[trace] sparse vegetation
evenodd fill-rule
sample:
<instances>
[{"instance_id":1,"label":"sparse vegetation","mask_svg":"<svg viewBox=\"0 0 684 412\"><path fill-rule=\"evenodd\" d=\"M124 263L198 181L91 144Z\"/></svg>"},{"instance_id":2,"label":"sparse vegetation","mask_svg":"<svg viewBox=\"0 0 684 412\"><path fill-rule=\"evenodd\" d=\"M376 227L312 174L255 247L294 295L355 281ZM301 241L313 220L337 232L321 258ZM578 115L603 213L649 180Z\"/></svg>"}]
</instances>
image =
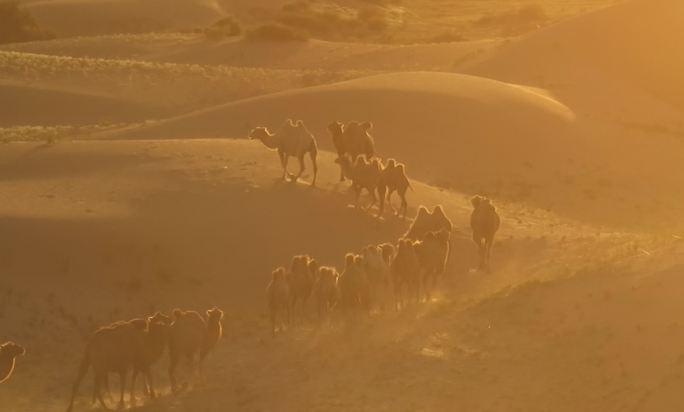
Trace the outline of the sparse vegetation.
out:
<instances>
[{"instance_id":1,"label":"sparse vegetation","mask_svg":"<svg viewBox=\"0 0 684 412\"><path fill-rule=\"evenodd\" d=\"M301 31L289 26L283 24L272 22L268 22L250 28L246 33L246 38L251 41L260 42L303 42L308 41L308 36Z\"/></svg>"},{"instance_id":2,"label":"sparse vegetation","mask_svg":"<svg viewBox=\"0 0 684 412\"><path fill-rule=\"evenodd\" d=\"M7 43L15 43L51 39L55 37L53 34L39 27L33 14L18 2L13 0L0 2L0 44Z\"/></svg>"},{"instance_id":3,"label":"sparse vegetation","mask_svg":"<svg viewBox=\"0 0 684 412\"><path fill-rule=\"evenodd\" d=\"M547 14L543 7L537 3L532 3L513 9L501 12L489 13L482 16L474 22L474 27L495 29L500 30L499 34L510 35L522 34L548 24L549 19Z\"/></svg>"},{"instance_id":4,"label":"sparse vegetation","mask_svg":"<svg viewBox=\"0 0 684 412\"><path fill-rule=\"evenodd\" d=\"M431 38L426 42L430 43L443 43L462 42L467 40L460 31L446 31L435 36Z\"/></svg>"},{"instance_id":5,"label":"sparse vegetation","mask_svg":"<svg viewBox=\"0 0 684 412\"><path fill-rule=\"evenodd\" d=\"M220 40L226 38L240 35L242 31L240 23L232 16L227 16L218 20L208 27L204 29L203 33L208 38L212 40Z\"/></svg>"},{"instance_id":6,"label":"sparse vegetation","mask_svg":"<svg viewBox=\"0 0 684 412\"><path fill-rule=\"evenodd\" d=\"M92 58L80 58L0 51L0 77L29 82L35 85L64 87L75 86L80 90L134 99L155 104L166 104L179 112L185 112L258 95L296 88L305 83L312 86L357 78L374 73L370 71L344 71L244 68L216 65L183 64ZM31 135L39 131L13 131Z\"/></svg>"}]
</instances>

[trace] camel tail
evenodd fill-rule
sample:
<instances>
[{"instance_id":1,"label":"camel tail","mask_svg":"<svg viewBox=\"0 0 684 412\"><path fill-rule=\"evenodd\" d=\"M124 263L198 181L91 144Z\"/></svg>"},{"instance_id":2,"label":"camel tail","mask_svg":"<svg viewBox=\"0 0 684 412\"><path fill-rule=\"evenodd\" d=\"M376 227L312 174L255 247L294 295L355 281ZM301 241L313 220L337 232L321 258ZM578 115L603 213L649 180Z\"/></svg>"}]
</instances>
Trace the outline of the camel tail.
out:
<instances>
[{"instance_id":1,"label":"camel tail","mask_svg":"<svg viewBox=\"0 0 684 412\"><path fill-rule=\"evenodd\" d=\"M81 382L82 381L90 366L89 346L87 347L82 360L79 366L76 379L74 382L70 404L66 412L71 412L73 408L73 405L75 398L77 392Z\"/></svg>"}]
</instances>

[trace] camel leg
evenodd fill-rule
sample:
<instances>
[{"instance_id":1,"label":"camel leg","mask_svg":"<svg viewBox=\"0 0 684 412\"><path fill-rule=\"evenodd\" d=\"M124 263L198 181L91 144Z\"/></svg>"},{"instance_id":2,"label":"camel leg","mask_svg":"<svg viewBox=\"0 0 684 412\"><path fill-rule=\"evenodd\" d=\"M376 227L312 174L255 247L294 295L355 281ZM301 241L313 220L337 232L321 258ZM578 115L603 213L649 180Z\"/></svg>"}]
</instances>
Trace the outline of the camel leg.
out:
<instances>
[{"instance_id":1,"label":"camel leg","mask_svg":"<svg viewBox=\"0 0 684 412\"><path fill-rule=\"evenodd\" d=\"M340 164L340 182L344 182L345 180L344 171L342 166Z\"/></svg>"},{"instance_id":2,"label":"camel leg","mask_svg":"<svg viewBox=\"0 0 684 412\"><path fill-rule=\"evenodd\" d=\"M108 373L105 373L102 378L101 384L100 387L100 391L104 391L107 396L107 399L110 404L113 401L109 387L108 382ZM97 401L97 398L96 387L97 386L93 385L92 402L94 405Z\"/></svg>"},{"instance_id":3,"label":"camel leg","mask_svg":"<svg viewBox=\"0 0 684 412\"><path fill-rule=\"evenodd\" d=\"M101 389L102 375L104 375L100 372L97 372L94 379L95 383L95 390L97 393L97 398L100 403L100 404L104 410L110 410L105 403L100 389Z\"/></svg>"},{"instance_id":4,"label":"camel leg","mask_svg":"<svg viewBox=\"0 0 684 412\"><path fill-rule=\"evenodd\" d=\"M397 217L401 212L403 209L403 220L407 219L406 218L407 208L406 193L406 189L405 189L401 191L397 191L401 199L401 206L398 212L397 213Z\"/></svg>"},{"instance_id":5,"label":"camel leg","mask_svg":"<svg viewBox=\"0 0 684 412\"><path fill-rule=\"evenodd\" d=\"M478 270L480 270L484 268L484 246L483 239L478 239L476 242L478 246L479 259Z\"/></svg>"},{"instance_id":6,"label":"camel leg","mask_svg":"<svg viewBox=\"0 0 684 412\"><path fill-rule=\"evenodd\" d=\"M366 212L374 206L377 201L376 195L375 194L375 190L369 190L369 193L371 197L372 201L365 209Z\"/></svg>"},{"instance_id":7,"label":"camel leg","mask_svg":"<svg viewBox=\"0 0 684 412\"><path fill-rule=\"evenodd\" d=\"M303 155L301 155L297 157L299 162L300 168L299 172L298 173L293 180L293 182L296 182L303 173L305 169L304 158L303 160Z\"/></svg>"},{"instance_id":8,"label":"camel leg","mask_svg":"<svg viewBox=\"0 0 684 412\"><path fill-rule=\"evenodd\" d=\"M426 303L430 302L431 299L429 283L429 276L428 272L425 272L422 277L423 282L423 286L425 290L426 298Z\"/></svg>"},{"instance_id":9,"label":"camel leg","mask_svg":"<svg viewBox=\"0 0 684 412\"><path fill-rule=\"evenodd\" d=\"M317 176L317 172L318 170L316 156L317 158L317 153L311 150L310 155L310 156L314 173L313 180L311 184L313 186L315 185Z\"/></svg>"},{"instance_id":10,"label":"camel leg","mask_svg":"<svg viewBox=\"0 0 684 412\"><path fill-rule=\"evenodd\" d=\"M177 394L179 392L179 388L175 376L175 370L177 366L179 359L179 354L174 351L170 351L170 357L169 376L171 387L173 394Z\"/></svg>"},{"instance_id":11,"label":"camel leg","mask_svg":"<svg viewBox=\"0 0 684 412\"><path fill-rule=\"evenodd\" d=\"M379 218L383 215L384 211L385 194L386 190L386 186L381 186L377 187L378 192L379 200L380 203L377 217Z\"/></svg>"},{"instance_id":12,"label":"camel leg","mask_svg":"<svg viewBox=\"0 0 684 412\"><path fill-rule=\"evenodd\" d=\"M489 238L488 240L487 238L485 245L486 249L485 266L487 273L490 273L490 261L491 249L493 241L493 238Z\"/></svg>"},{"instance_id":13,"label":"camel leg","mask_svg":"<svg viewBox=\"0 0 684 412\"><path fill-rule=\"evenodd\" d=\"M289 161L289 156L288 154L284 154L284 170L286 174L290 179L290 180L294 180L295 179L294 174L290 173L287 169L287 168Z\"/></svg>"},{"instance_id":14,"label":"camel leg","mask_svg":"<svg viewBox=\"0 0 684 412\"><path fill-rule=\"evenodd\" d=\"M359 199L362 189L360 186L356 185L352 188L354 188L356 198L355 199L355 208L358 209L359 209Z\"/></svg>"},{"instance_id":15,"label":"camel leg","mask_svg":"<svg viewBox=\"0 0 684 412\"><path fill-rule=\"evenodd\" d=\"M199 370L200 386L202 387L206 387L206 384L204 378L204 360L208 354L208 352L204 349L202 349L200 353L199 360Z\"/></svg>"},{"instance_id":16,"label":"camel leg","mask_svg":"<svg viewBox=\"0 0 684 412\"><path fill-rule=\"evenodd\" d=\"M275 307L271 307L270 310L270 315L272 326L272 336L275 337L275 325L276 309Z\"/></svg>"},{"instance_id":17,"label":"camel leg","mask_svg":"<svg viewBox=\"0 0 684 412\"><path fill-rule=\"evenodd\" d=\"M134 369L133 371L131 388L130 397L130 401L131 405L135 406L137 404L137 400L135 394L135 386L137 379L137 377L140 372L138 369ZM143 383L144 381L144 376L143 378Z\"/></svg>"},{"instance_id":18,"label":"camel leg","mask_svg":"<svg viewBox=\"0 0 684 412\"><path fill-rule=\"evenodd\" d=\"M146 380L146 383L145 388L148 388L148 392L151 399L156 399L157 396L155 391L153 387L153 380L152 375L149 368L144 372L144 376Z\"/></svg>"},{"instance_id":19,"label":"camel leg","mask_svg":"<svg viewBox=\"0 0 684 412\"><path fill-rule=\"evenodd\" d=\"M389 189L387 192L387 201L388 205L391 209L393 214L395 214L397 213L395 208L394 207L391 202L391 196L394 192L394 190L393 189Z\"/></svg>"},{"instance_id":20,"label":"camel leg","mask_svg":"<svg viewBox=\"0 0 684 412\"><path fill-rule=\"evenodd\" d=\"M285 156L283 152L279 150L278 153L279 158L281 163L281 168L282 166L283 172L282 179L285 179L287 175L287 171L285 159Z\"/></svg>"},{"instance_id":21,"label":"camel leg","mask_svg":"<svg viewBox=\"0 0 684 412\"><path fill-rule=\"evenodd\" d=\"M120 391L120 398L119 403L117 409L120 410L126 409L125 408L124 395L126 383L126 378L127 374L126 371L119 373L120 377L120 382L121 386Z\"/></svg>"}]
</instances>

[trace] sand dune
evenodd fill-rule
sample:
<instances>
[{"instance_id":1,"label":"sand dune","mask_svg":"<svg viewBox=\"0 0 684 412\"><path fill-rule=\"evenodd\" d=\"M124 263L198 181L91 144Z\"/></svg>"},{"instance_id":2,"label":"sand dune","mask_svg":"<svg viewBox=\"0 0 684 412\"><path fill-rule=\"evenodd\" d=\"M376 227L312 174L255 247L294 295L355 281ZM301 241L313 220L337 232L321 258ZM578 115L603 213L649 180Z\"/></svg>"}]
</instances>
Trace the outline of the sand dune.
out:
<instances>
[{"instance_id":1,"label":"sand dune","mask_svg":"<svg viewBox=\"0 0 684 412\"><path fill-rule=\"evenodd\" d=\"M293 253L309 252L326 264L341 265L344 253L369 243L392 240L409 225L388 215L383 222L348 208L351 195L337 185L332 154L322 153L318 188L278 182L277 156L254 142L225 140L76 142L51 145L9 144L0 152L3 230L0 236L0 268L14 275L0 279L0 292L5 295L2 332L30 348L11 380L0 388L7 407L17 411L30 406L48 412L63 411L86 337L100 324L178 307L200 309L219 304L226 312L225 335L206 365L209 388L193 390L179 398L168 395L167 355L153 369L163 396L155 407L165 409L180 404L215 412L232 403L263 409L303 410L342 405L349 410L372 406L396 409L410 400L432 410L450 410L456 405L469 410L507 411L512 407L577 411L563 400L572 395L584 403L582 411L602 411L616 402L626 407L640 404L648 389L654 412L676 394L680 317L676 311L681 270L671 266L682 250L661 241L654 246L644 238L613 234L596 235L590 230L565 224L552 215L501 207L504 225L493 254L495 274L467 273L476 262L475 249L466 229L470 210L465 197L415 182L410 204L443 204L456 224L453 261L440 284L439 300L397 313L376 314L346 327L339 316L330 328L298 327L274 340L269 338L263 290L272 267L287 263ZM641 276L620 276L602 270L606 253L614 254ZM583 276L541 284L527 281L594 267ZM76 410L89 409L90 381L86 378ZM650 251L650 257L629 247L635 241ZM298 396L295 388L318 396ZM50 379L36 379L36 370ZM630 394L617 392L628 385Z\"/></svg>"},{"instance_id":2,"label":"sand dune","mask_svg":"<svg viewBox=\"0 0 684 412\"><path fill-rule=\"evenodd\" d=\"M202 34L156 33L151 34L79 37L37 42L3 45L0 49L22 52L77 57L93 57L111 59L128 59L189 64L216 64L228 66L295 69L401 71L412 70L448 70L457 61L466 61L502 44L501 40L470 41L453 43L407 45L342 43L313 40L304 43L284 44L254 43L238 38L215 41L207 39Z\"/></svg>"},{"instance_id":3,"label":"sand dune","mask_svg":"<svg viewBox=\"0 0 684 412\"><path fill-rule=\"evenodd\" d=\"M162 108L121 99L76 92L72 91L30 86L4 82L0 84L0 127L7 127L29 125L36 126L69 125L89 124L107 122L114 123L132 123L167 117L170 112Z\"/></svg>"},{"instance_id":4,"label":"sand dune","mask_svg":"<svg viewBox=\"0 0 684 412\"><path fill-rule=\"evenodd\" d=\"M602 224L637 225L642 228L662 225L664 215L671 221L665 227L678 224L677 212L684 199L672 195L671 188L681 184L684 177L674 172L684 156L680 141L666 134L650 140L642 129L632 129L618 122L600 122L574 112L545 93L478 77L441 73L397 73L366 77L336 84L284 92L240 101L175 118L149 126L102 134L101 138L148 139L246 136L250 128L259 125L275 128L286 118L303 119L318 140L321 148L332 149L332 142L325 126L332 120L372 120L375 126L373 132L379 153L384 157L394 157L407 164L412 175L424 181L468 193L479 192L506 199L530 202L537 207L552 209L573 218ZM661 214L657 217L650 214L654 202ZM626 198L641 205L636 209Z\"/></svg>"},{"instance_id":5,"label":"sand dune","mask_svg":"<svg viewBox=\"0 0 684 412\"><path fill-rule=\"evenodd\" d=\"M681 28L684 23L684 3L677 0L628 0L616 5L572 18L535 33L498 51L485 54L477 61L467 62L458 70L507 82L547 88L560 100L577 110L643 124L658 124L663 127L683 130L684 124L680 111L684 108L684 81L680 75L684 70L684 37Z\"/></svg>"},{"instance_id":6,"label":"sand dune","mask_svg":"<svg viewBox=\"0 0 684 412\"><path fill-rule=\"evenodd\" d=\"M481 152L495 148L508 154L509 160L496 159L518 164L527 151L534 147L552 148L569 146L574 115L562 104L525 89L485 79L454 74L417 72L377 75L334 84L279 93L245 100L172 119L151 127L138 128L108 137L153 139L225 136L235 137L246 136L251 127L262 125L275 128L286 118L303 119L319 139L321 147L331 149L332 145L326 125L333 120L371 119L374 123L378 149L384 156L394 156L423 166L422 175L435 174L447 163L452 163L455 158L459 160L458 171L466 170L476 162L481 162L485 155L475 160L464 154L470 152ZM415 151L415 144L423 145L425 150ZM436 161L428 161L436 156Z\"/></svg>"},{"instance_id":7,"label":"sand dune","mask_svg":"<svg viewBox=\"0 0 684 412\"><path fill-rule=\"evenodd\" d=\"M202 0L106 0L102 1L82 0L57 0L30 3L26 5L34 14L39 24L61 37L99 35L121 33L143 33L155 31L175 31L205 26L221 17L222 13L215 2Z\"/></svg>"}]
</instances>

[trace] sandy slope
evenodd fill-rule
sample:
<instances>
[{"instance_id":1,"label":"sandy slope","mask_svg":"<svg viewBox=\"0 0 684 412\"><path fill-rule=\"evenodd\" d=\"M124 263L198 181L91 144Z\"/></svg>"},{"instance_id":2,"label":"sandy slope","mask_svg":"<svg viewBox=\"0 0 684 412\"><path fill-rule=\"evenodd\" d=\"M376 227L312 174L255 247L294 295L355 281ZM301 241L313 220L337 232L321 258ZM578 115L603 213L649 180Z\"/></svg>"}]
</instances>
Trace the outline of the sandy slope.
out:
<instances>
[{"instance_id":1,"label":"sandy slope","mask_svg":"<svg viewBox=\"0 0 684 412\"><path fill-rule=\"evenodd\" d=\"M410 70L447 70L452 67L455 61L466 61L502 44L502 40L489 40L436 44L396 45L340 43L314 40L304 43L285 44L251 43L239 38L217 41L209 40L202 34L159 33L152 34L78 37L37 42L2 45L0 49L22 52L77 57L93 57L111 59L128 59L189 64L216 64L243 67L298 69L399 71Z\"/></svg>"},{"instance_id":2,"label":"sandy slope","mask_svg":"<svg viewBox=\"0 0 684 412\"><path fill-rule=\"evenodd\" d=\"M575 17L535 33L496 52L487 53L475 60L467 62L456 70L508 82L548 88L557 98L577 110L627 123L635 123L684 131L684 120L680 111L684 108L684 82L680 74L684 69L684 36L680 29L684 21L684 3L677 0L628 0L614 6Z\"/></svg>"},{"instance_id":3,"label":"sandy slope","mask_svg":"<svg viewBox=\"0 0 684 412\"><path fill-rule=\"evenodd\" d=\"M682 205L682 197L670 190L682 183L680 174L674 172L682 161L681 142L665 135L655 137L638 130L630 130L614 122L599 122L577 115L561 103L534 90L476 77L442 73L396 73L368 77L335 84L280 93L254 98L179 117L150 126L103 134L104 138L175 138L184 137L245 136L250 128L259 125L275 128L286 118L302 118L316 137L321 147L330 149L332 145L326 126L332 120L372 120L378 151L385 157L394 157L406 163L413 177L468 193L483 192L499 198L527 201L538 207L554 210L574 218L604 224L635 225L653 230L665 215L670 222L666 227L682 224L677 211ZM655 207L661 215L656 218L648 215Z\"/></svg>"},{"instance_id":4,"label":"sandy slope","mask_svg":"<svg viewBox=\"0 0 684 412\"><path fill-rule=\"evenodd\" d=\"M641 406L643 411L669 405L679 386L681 317L676 310L680 268L646 277L681 260L681 251L667 241L605 233L566 224L551 214L513 207L501 209L505 221L494 251L494 275L467 272L475 262L475 250L466 230L470 208L465 197L415 182L410 204L443 204L455 223L454 255L436 302L359 321L356 327L335 320L331 326L317 331L311 323L272 341L264 315L263 290L271 270L297 253L308 252L327 264L340 265L344 253L372 242L394 240L409 224L388 215L382 222L347 207L351 196L335 184L337 173L330 153L322 153L318 188L279 182L276 156L256 142L226 140L66 142L54 145L10 144L0 154L0 212L4 229L0 235L0 268L11 275L0 279L0 292L4 296L0 339L11 338L30 348L11 379L0 388L3 404L11 410L63 411L85 337L101 323L147 314L156 309L221 307L226 311L225 334L207 366L209 389L197 389L177 398L169 396L140 410L205 410L211 412L233 407L243 410L355 410L396 409L506 411L517 408L531 410L604 411ZM570 274L583 267L598 268L576 279L505 289L526 280ZM634 269L639 276L616 276L605 272L606 257ZM167 396L166 358L155 369L156 380ZM78 410L88 410L90 379L81 388ZM637 249L650 250L650 258Z\"/></svg>"},{"instance_id":5,"label":"sandy slope","mask_svg":"<svg viewBox=\"0 0 684 412\"><path fill-rule=\"evenodd\" d=\"M0 82L0 127L22 126L26 125L39 126L93 124L105 122L116 123L133 123L153 119L161 119L169 116L171 112L163 108L127 100L66 90L32 86L17 84L13 82Z\"/></svg>"},{"instance_id":6,"label":"sandy slope","mask_svg":"<svg viewBox=\"0 0 684 412\"><path fill-rule=\"evenodd\" d=\"M56 0L29 3L27 7L32 11L41 27L52 31L60 37L96 35L120 33L143 33L155 31L175 31L192 29L196 27L204 27L222 16L222 12L215 2L203 0L107 0L103 1L81 0Z\"/></svg>"}]
</instances>

